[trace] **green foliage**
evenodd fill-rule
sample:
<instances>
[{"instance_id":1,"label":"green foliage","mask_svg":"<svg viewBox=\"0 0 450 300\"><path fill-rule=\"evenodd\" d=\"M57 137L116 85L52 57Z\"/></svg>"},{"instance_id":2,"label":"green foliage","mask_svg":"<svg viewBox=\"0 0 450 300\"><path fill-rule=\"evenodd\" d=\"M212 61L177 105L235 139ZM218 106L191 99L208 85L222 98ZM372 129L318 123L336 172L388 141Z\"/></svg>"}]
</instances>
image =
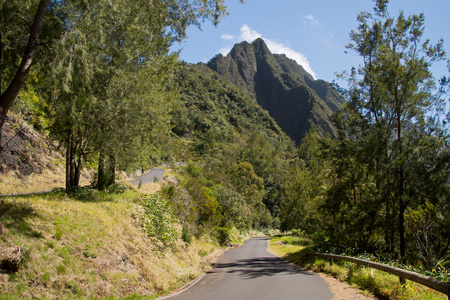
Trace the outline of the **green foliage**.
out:
<instances>
[{"instance_id":1,"label":"green foliage","mask_svg":"<svg viewBox=\"0 0 450 300\"><path fill-rule=\"evenodd\" d=\"M216 230L217 240L221 246L225 245L231 242L230 229L227 227L217 227Z\"/></svg>"},{"instance_id":2,"label":"green foliage","mask_svg":"<svg viewBox=\"0 0 450 300\"><path fill-rule=\"evenodd\" d=\"M311 240L305 237L296 236L292 235L293 236L284 236L279 239L283 244L295 245L300 246L306 247L311 245Z\"/></svg>"},{"instance_id":3,"label":"green foliage","mask_svg":"<svg viewBox=\"0 0 450 300\"><path fill-rule=\"evenodd\" d=\"M132 190L133 189L129 186L123 183L116 183L110 186L109 186L106 192L109 193L118 194L122 194L128 191Z\"/></svg>"},{"instance_id":4,"label":"green foliage","mask_svg":"<svg viewBox=\"0 0 450 300\"><path fill-rule=\"evenodd\" d=\"M182 187L175 187L175 190L172 196L168 198L168 194L165 187L162 192L168 200L172 207L173 212L177 217L179 219L180 223L189 228L191 233L197 235L198 215L199 211L193 199L188 190Z\"/></svg>"},{"instance_id":5,"label":"green foliage","mask_svg":"<svg viewBox=\"0 0 450 300\"><path fill-rule=\"evenodd\" d=\"M180 104L171 112L172 118L172 131L179 136L194 136L197 142L193 144L193 149L201 155L205 155L218 150L225 143L230 143L248 134L259 132L269 141L275 143L281 140L283 144L288 144L289 140L269 115L258 104L229 82L206 66L201 64L195 65L182 64L177 71L175 79L180 91Z\"/></svg>"},{"instance_id":6,"label":"green foliage","mask_svg":"<svg viewBox=\"0 0 450 300\"><path fill-rule=\"evenodd\" d=\"M446 58L442 50L442 41L435 45L422 40L424 21L423 15L406 17L401 12L397 18L390 18L386 6L378 7L375 16L364 12L359 15L360 26L351 35L353 42L347 47L364 58L364 63L344 76L349 81L349 90L343 91L348 103L332 117L338 131L336 140L322 139L314 128L305 136L299 149L299 159L293 160L289 167L279 216L282 230L297 228L304 230L316 243L317 250L335 253L349 252L355 255L365 252L382 254L392 259L403 259L413 265L419 264L426 269L437 269L437 262L442 261L445 270L449 268L448 259L450 255L448 232L448 218L449 172L450 158L448 129L439 122L441 116L433 117L430 111L442 112L443 94L436 89L436 83L429 69L433 62Z\"/></svg>"},{"instance_id":7,"label":"green foliage","mask_svg":"<svg viewBox=\"0 0 450 300\"><path fill-rule=\"evenodd\" d=\"M94 196L95 192L90 186L82 187L74 186L67 190L67 194L74 198L75 198L81 201L93 201L97 198Z\"/></svg>"},{"instance_id":8,"label":"green foliage","mask_svg":"<svg viewBox=\"0 0 450 300\"><path fill-rule=\"evenodd\" d=\"M160 193L146 196L141 200L141 204L144 213L141 221L149 236L156 239L169 246L175 243L178 237L178 229L177 231L178 221L171 210L167 202L162 197Z\"/></svg>"},{"instance_id":9,"label":"green foliage","mask_svg":"<svg viewBox=\"0 0 450 300\"><path fill-rule=\"evenodd\" d=\"M57 266L57 273L60 274L65 274L67 269L66 266L65 266L61 264Z\"/></svg>"},{"instance_id":10,"label":"green foliage","mask_svg":"<svg viewBox=\"0 0 450 300\"><path fill-rule=\"evenodd\" d=\"M187 225L183 225L182 229L182 233L181 237L183 241L187 244L190 244L192 241L192 236L189 231L189 229Z\"/></svg>"},{"instance_id":11,"label":"green foliage","mask_svg":"<svg viewBox=\"0 0 450 300\"><path fill-rule=\"evenodd\" d=\"M294 228L302 228L312 234L314 221L314 214L316 198L320 191L320 183L314 175L312 171L308 169L303 161L297 161L290 168L287 176L288 180L284 183L284 188L285 194L280 209L281 230L288 230Z\"/></svg>"},{"instance_id":12,"label":"green foliage","mask_svg":"<svg viewBox=\"0 0 450 300\"><path fill-rule=\"evenodd\" d=\"M59 239L60 241L63 235L63 231L59 228L58 227L54 235L55 239L59 241ZM50 247L53 245L51 243L49 247L51 248L52 248L54 247Z\"/></svg>"},{"instance_id":13,"label":"green foliage","mask_svg":"<svg viewBox=\"0 0 450 300\"><path fill-rule=\"evenodd\" d=\"M195 165L191 160L190 162L188 162L187 168L186 170L189 175L194 178L200 178L198 177L202 176L202 170L199 166Z\"/></svg>"},{"instance_id":14,"label":"green foliage","mask_svg":"<svg viewBox=\"0 0 450 300\"><path fill-rule=\"evenodd\" d=\"M23 118L31 125L35 128L39 130L47 130L51 124L51 120L48 115L49 113L49 109L48 104L43 97L39 95L36 89L39 85L38 77L35 73L29 74L29 80L34 82L29 83L23 88L19 94L17 99L14 104L12 110L17 113Z\"/></svg>"},{"instance_id":15,"label":"green foliage","mask_svg":"<svg viewBox=\"0 0 450 300\"><path fill-rule=\"evenodd\" d=\"M262 196L262 192L264 189L264 182L262 178L255 174L253 167L250 163L245 162L241 162L241 163L233 165L230 171L230 175L232 182L236 189L246 197L247 201L251 204L255 204L261 200Z\"/></svg>"},{"instance_id":16,"label":"green foliage","mask_svg":"<svg viewBox=\"0 0 450 300\"><path fill-rule=\"evenodd\" d=\"M407 240L414 240L414 234L406 229L405 214L409 206L416 210L427 199L438 205L448 189L448 166L450 162L447 142L448 135L436 120L427 116L427 112L440 109L443 102L439 94L434 95L436 83L429 69L433 62L445 59L445 54L442 49L442 41L435 45L423 40L424 15L405 16L401 11L397 18L391 18L385 3L378 2L374 16L363 12L358 17L361 26L350 35L353 41L348 47L364 58L364 64L350 73L348 79L350 88L347 95L349 101L343 113L336 115L336 123L339 130L339 142L330 145L328 154L332 161L333 187L328 190L324 210L332 211L333 222L343 224L336 232L358 232L359 241L349 236L348 241L372 247L386 248L404 258L406 254L412 260L416 259L414 253L425 248L414 250L414 243L408 244ZM343 235L335 235L342 241Z\"/></svg>"},{"instance_id":17,"label":"green foliage","mask_svg":"<svg viewBox=\"0 0 450 300\"><path fill-rule=\"evenodd\" d=\"M41 44L26 48L27 36L32 41L46 41L42 43L51 45L40 59L39 69L39 78L33 78L34 83L22 91L17 108L21 113L32 114L29 121L40 126L51 126L53 136L67 149L67 188L79 185L79 178L84 161L95 160L94 154L100 153L98 186L102 190L105 186L102 164L103 156L112 157L111 164L113 169L117 164L122 169L142 167L151 160L158 160L160 155L154 145L167 138L168 120L167 115L173 94L168 86L177 55L168 53L172 43L184 40L186 29L191 25L200 26L200 21L210 20L216 25L226 13L223 1L158 1L149 3L144 1L114 1L81 2L61 1L33 1L22 4L7 2L1 4L1 33L2 41L1 54L0 87L2 95L0 99L1 112L0 127L2 127L11 103L15 100L16 94L2 94L9 85L21 89L29 70L21 69L18 73L24 77L11 81L21 61L30 66ZM36 14L36 20L43 21L43 25L35 28L33 19ZM39 92L47 95L44 101L35 95Z\"/></svg>"},{"instance_id":18,"label":"green foliage","mask_svg":"<svg viewBox=\"0 0 450 300\"><path fill-rule=\"evenodd\" d=\"M323 143L328 140L321 138L316 129L312 128L306 135L299 148L299 155L300 159L292 160L287 170L286 180L283 184L284 190L283 199L280 208L280 223L282 230L301 229L310 235L317 234L324 226L330 222L328 216L322 218L320 209L323 199L323 193L326 188L325 180L327 172L327 162L322 153Z\"/></svg>"},{"instance_id":19,"label":"green foliage","mask_svg":"<svg viewBox=\"0 0 450 300\"><path fill-rule=\"evenodd\" d=\"M228 227L234 227L242 229L249 228L252 224L249 222L251 221L250 216L244 196L235 190L221 185L217 185L213 187L217 195L217 199L219 206L219 210L222 216L223 216L222 225Z\"/></svg>"},{"instance_id":20,"label":"green foliage","mask_svg":"<svg viewBox=\"0 0 450 300\"><path fill-rule=\"evenodd\" d=\"M300 229L292 229L291 232L292 236L300 237L301 238L306 236L306 234L304 230Z\"/></svg>"},{"instance_id":21,"label":"green foliage","mask_svg":"<svg viewBox=\"0 0 450 300\"><path fill-rule=\"evenodd\" d=\"M185 186L195 204L196 209L198 213L197 225L207 228L211 228L220 222L222 218L218 210L218 205L217 201L209 188L203 186L201 182L196 179L192 178L186 181Z\"/></svg>"}]
</instances>

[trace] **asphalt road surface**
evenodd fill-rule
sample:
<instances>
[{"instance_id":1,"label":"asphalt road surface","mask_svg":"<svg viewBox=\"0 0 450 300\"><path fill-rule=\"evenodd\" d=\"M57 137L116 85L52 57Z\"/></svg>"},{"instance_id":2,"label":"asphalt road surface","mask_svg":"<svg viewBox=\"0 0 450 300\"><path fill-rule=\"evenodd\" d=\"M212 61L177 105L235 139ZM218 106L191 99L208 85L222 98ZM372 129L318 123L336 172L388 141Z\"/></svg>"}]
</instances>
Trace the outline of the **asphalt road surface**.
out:
<instances>
[{"instance_id":1,"label":"asphalt road surface","mask_svg":"<svg viewBox=\"0 0 450 300\"><path fill-rule=\"evenodd\" d=\"M244 299L248 300L281 299L293 299L328 300L332 299L332 294L326 282L321 279L318 275L301 269L284 261L278 257L267 252L267 238L263 237L250 239L241 247L225 252L220 258L212 270L196 283L178 294L163 298L173 300L185 300L189 299L202 300L233 300Z\"/></svg>"},{"instance_id":2,"label":"asphalt road surface","mask_svg":"<svg viewBox=\"0 0 450 300\"><path fill-rule=\"evenodd\" d=\"M141 180L142 185L143 184L154 182L156 177L156 180L161 180L165 172L165 170L160 168L152 168L150 172L142 175L136 178L132 183L134 185L138 185Z\"/></svg>"}]
</instances>

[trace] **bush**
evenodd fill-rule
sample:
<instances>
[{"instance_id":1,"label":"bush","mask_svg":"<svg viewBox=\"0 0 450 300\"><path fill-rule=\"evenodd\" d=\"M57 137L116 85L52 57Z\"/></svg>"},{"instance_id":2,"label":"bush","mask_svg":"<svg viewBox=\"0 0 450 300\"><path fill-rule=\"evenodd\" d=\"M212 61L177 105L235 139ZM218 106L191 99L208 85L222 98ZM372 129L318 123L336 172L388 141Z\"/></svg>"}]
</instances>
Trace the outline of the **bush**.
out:
<instances>
[{"instance_id":1,"label":"bush","mask_svg":"<svg viewBox=\"0 0 450 300\"><path fill-rule=\"evenodd\" d=\"M190 244L192 241L192 235L190 233L187 225L183 225L182 230L182 236L181 236L183 241L187 244Z\"/></svg>"},{"instance_id":2,"label":"bush","mask_svg":"<svg viewBox=\"0 0 450 300\"><path fill-rule=\"evenodd\" d=\"M223 227L216 227L217 236L217 240L221 246L225 245L230 242L231 242L230 233L230 232L229 228Z\"/></svg>"},{"instance_id":3,"label":"bush","mask_svg":"<svg viewBox=\"0 0 450 300\"><path fill-rule=\"evenodd\" d=\"M132 189L131 187L126 185L127 184L119 183L115 183L107 188L107 192L109 193L122 194Z\"/></svg>"},{"instance_id":4,"label":"bush","mask_svg":"<svg viewBox=\"0 0 450 300\"><path fill-rule=\"evenodd\" d=\"M66 191L69 196L81 201L94 201L95 199L95 192L90 186L84 187L76 186L72 186L74 187L71 187Z\"/></svg>"},{"instance_id":5,"label":"bush","mask_svg":"<svg viewBox=\"0 0 450 300\"><path fill-rule=\"evenodd\" d=\"M143 224L149 236L156 238L166 245L172 245L177 239L178 234L177 231L178 220L173 214L166 201L162 197L160 193L159 193L144 197L142 201L142 206L144 210Z\"/></svg>"},{"instance_id":6,"label":"bush","mask_svg":"<svg viewBox=\"0 0 450 300\"><path fill-rule=\"evenodd\" d=\"M305 231L304 231L301 229L293 229L291 230L292 236L301 237L305 237L306 235Z\"/></svg>"}]
</instances>

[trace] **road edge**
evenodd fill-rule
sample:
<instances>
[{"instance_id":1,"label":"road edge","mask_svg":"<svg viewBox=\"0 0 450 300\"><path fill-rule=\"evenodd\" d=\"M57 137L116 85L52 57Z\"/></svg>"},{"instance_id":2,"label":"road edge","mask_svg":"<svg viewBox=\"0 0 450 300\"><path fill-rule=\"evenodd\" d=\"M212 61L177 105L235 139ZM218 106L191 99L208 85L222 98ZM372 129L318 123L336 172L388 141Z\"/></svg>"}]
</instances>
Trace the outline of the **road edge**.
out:
<instances>
[{"instance_id":1,"label":"road edge","mask_svg":"<svg viewBox=\"0 0 450 300\"><path fill-rule=\"evenodd\" d=\"M171 294L163 296L158 296L160 297L155 298L155 300L161 300L170 298L178 295L186 291L195 285L202 279L206 276L207 272L204 273L204 274L183 286L178 292ZM255 237L251 237L240 243L236 244L232 247L230 247L223 252L217 259L216 261L211 264L212 268L216 263L219 258L227 252L238 248L244 245L245 242Z\"/></svg>"}]
</instances>

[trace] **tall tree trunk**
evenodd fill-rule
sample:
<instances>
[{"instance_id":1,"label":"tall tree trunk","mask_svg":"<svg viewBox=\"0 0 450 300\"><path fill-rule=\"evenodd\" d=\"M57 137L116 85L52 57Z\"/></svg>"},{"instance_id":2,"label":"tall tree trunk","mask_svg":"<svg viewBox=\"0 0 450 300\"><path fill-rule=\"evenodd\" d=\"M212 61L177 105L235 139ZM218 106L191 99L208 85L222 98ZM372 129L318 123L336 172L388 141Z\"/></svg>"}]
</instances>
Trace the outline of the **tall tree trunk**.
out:
<instances>
[{"instance_id":1,"label":"tall tree trunk","mask_svg":"<svg viewBox=\"0 0 450 300\"><path fill-rule=\"evenodd\" d=\"M79 145L75 142L73 132L73 131L69 129L67 141L66 164L66 190L69 191L73 187L78 187L79 185L81 173L83 155L79 150Z\"/></svg>"},{"instance_id":2,"label":"tall tree trunk","mask_svg":"<svg viewBox=\"0 0 450 300\"><path fill-rule=\"evenodd\" d=\"M397 132L398 152L398 156L400 160L399 168L398 189L398 194L397 196L399 204L398 220L400 244L400 259L402 263L406 253L405 250L406 245L405 236L404 213L406 208L404 200L404 169L402 140L401 111L401 107L399 103L397 106Z\"/></svg>"},{"instance_id":3,"label":"tall tree trunk","mask_svg":"<svg viewBox=\"0 0 450 300\"><path fill-rule=\"evenodd\" d=\"M2 136L1 132L6 119L7 114L23 85L28 74L37 49L39 45L38 42L39 35L41 30L50 0L41 0L38 7L34 20L30 28L30 33L26 49L19 67L13 79L4 93L0 95L0 151L1 149L2 141L1 140Z\"/></svg>"},{"instance_id":4,"label":"tall tree trunk","mask_svg":"<svg viewBox=\"0 0 450 300\"><path fill-rule=\"evenodd\" d=\"M73 131L71 128L68 132L67 140L66 159L66 190L69 191L73 187L79 186L79 182L81 165L82 156L78 152L77 156L78 149L78 145L75 141Z\"/></svg>"},{"instance_id":5,"label":"tall tree trunk","mask_svg":"<svg viewBox=\"0 0 450 300\"><path fill-rule=\"evenodd\" d=\"M106 188L105 175L106 177L105 170L105 156L104 151L102 148L99 152L98 170L97 175L97 189L99 190L103 190Z\"/></svg>"},{"instance_id":6,"label":"tall tree trunk","mask_svg":"<svg viewBox=\"0 0 450 300\"><path fill-rule=\"evenodd\" d=\"M406 245L404 217L404 214L406 207L404 200L404 190L403 185L404 177L403 162L401 165L400 175L399 192L400 195L399 200L399 219L398 217L399 225L398 223L399 228L400 244L400 258L402 262L405 257L406 253L405 251Z\"/></svg>"},{"instance_id":7,"label":"tall tree trunk","mask_svg":"<svg viewBox=\"0 0 450 300\"><path fill-rule=\"evenodd\" d=\"M99 190L103 190L108 187L114 184L115 182L115 158L113 154L105 155L105 150L102 149L100 152L99 157L98 171L97 178L97 187Z\"/></svg>"},{"instance_id":8,"label":"tall tree trunk","mask_svg":"<svg viewBox=\"0 0 450 300\"><path fill-rule=\"evenodd\" d=\"M109 157L109 165L108 180L108 186L114 185L115 183L115 156L114 154L110 154Z\"/></svg>"},{"instance_id":9,"label":"tall tree trunk","mask_svg":"<svg viewBox=\"0 0 450 300\"><path fill-rule=\"evenodd\" d=\"M75 187L79 187L80 183L80 179L82 166L82 160L83 156L81 152L77 154L79 155L75 161L75 165L74 180L74 185ZM77 156L76 152L75 155L76 156Z\"/></svg>"},{"instance_id":10,"label":"tall tree trunk","mask_svg":"<svg viewBox=\"0 0 450 300\"><path fill-rule=\"evenodd\" d=\"M70 189L71 185L70 177L71 169L71 161L70 157L72 145L72 130L69 130L67 137L66 146L66 191L68 191Z\"/></svg>"}]
</instances>

